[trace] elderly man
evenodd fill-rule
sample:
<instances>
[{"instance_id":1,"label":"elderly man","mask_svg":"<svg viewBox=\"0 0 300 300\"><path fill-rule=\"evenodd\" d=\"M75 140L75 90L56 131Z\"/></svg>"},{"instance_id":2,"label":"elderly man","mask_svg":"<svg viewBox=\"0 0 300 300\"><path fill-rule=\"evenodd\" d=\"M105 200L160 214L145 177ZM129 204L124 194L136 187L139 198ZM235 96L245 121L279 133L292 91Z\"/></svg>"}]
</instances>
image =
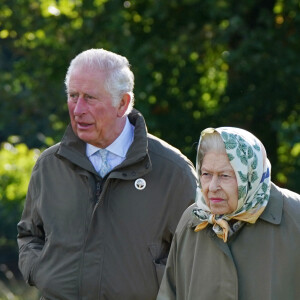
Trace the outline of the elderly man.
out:
<instances>
[{"instance_id":1,"label":"elderly man","mask_svg":"<svg viewBox=\"0 0 300 300\"><path fill-rule=\"evenodd\" d=\"M134 78L126 58L102 49L91 49L81 53L72 60L65 79L68 98L68 105L71 123L60 143L44 151L33 169L24 210L18 226L19 260L20 269L26 281L40 290L43 299L52 300L74 300L78 299L91 300L101 299L116 300L150 300L156 297L175 229L183 210L194 200L196 187L196 175L191 162L176 149L165 142L147 133L145 122L141 114L133 108L133 94Z\"/></svg>"}]
</instances>

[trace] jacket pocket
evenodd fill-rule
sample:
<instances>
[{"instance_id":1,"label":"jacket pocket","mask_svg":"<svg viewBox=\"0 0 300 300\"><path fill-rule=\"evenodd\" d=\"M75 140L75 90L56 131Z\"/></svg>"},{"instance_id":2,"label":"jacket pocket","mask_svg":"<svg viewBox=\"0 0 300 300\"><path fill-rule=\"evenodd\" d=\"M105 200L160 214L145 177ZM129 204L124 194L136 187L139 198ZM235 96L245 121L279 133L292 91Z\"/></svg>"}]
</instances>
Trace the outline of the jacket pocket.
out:
<instances>
[{"instance_id":1,"label":"jacket pocket","mask_svg":"<svg viewBox=\"0 0 300 300\"><path fill-rule=\"evenodd\" d=\"M160 285L165 269L167 260L168 252L169 252L167 247L165 246L167 245L154 244L150 244L149 246L149 250L151 254L153 263L154 264L157 278L158 285Z\"/></svg>"},{"instance_id":2,"label":"jacket pocket","mask_svg":"<svg viewBox=\"0 0 300 300\"><path fill-rule=\"evenodd\" d=\"M38 258L37 259L33 265L31 270L29 274L29 278L30 284L36 286L38 289L38 279L36 274L42 259L44 257L48 242L46 238L43 248L42 248Z\"/></svg>"}]
</instances>

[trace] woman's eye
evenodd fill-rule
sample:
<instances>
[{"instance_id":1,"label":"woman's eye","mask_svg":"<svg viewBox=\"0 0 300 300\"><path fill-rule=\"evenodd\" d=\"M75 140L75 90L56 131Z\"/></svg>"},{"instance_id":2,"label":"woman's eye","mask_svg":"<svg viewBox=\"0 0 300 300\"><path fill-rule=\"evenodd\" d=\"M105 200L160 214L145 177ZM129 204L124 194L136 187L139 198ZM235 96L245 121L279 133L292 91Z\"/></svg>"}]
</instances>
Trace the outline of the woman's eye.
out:
<instances>
[{"instance_id":1,"label":"woman's eye","mask_svg":"<svg viewBox=\"0 0 300 300\"><path fill-rule=\"evenodd\" d=\"M221 178L226 179L232 178L231 177L231 176L227 174L223 174L222 173Z\"/></svg>"},{"instance_id":2,"label":"woman's eye","mask_svg":"<svg viewBox=\"0 0 300 300\"><path fill-rule=\"evenodd\" d=\"M202 178L203 177L207 177L205 178L211 177L211 174L207 172L205 172L201 173Z\"/></svg>"}]
</instances>

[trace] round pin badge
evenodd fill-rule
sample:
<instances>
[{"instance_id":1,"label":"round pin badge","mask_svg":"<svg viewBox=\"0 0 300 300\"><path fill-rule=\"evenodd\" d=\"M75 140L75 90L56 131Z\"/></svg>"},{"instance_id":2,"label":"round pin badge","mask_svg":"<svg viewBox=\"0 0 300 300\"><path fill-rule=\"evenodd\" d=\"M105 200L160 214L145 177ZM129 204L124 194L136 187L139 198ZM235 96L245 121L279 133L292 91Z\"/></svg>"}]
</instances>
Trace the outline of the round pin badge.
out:
<instances>
[{"instance_id":1,"label":"round pin badge","mask_svg":"<svg viewBox=\"0 0 300 300\"><path fill-rule=\"evenodd\" d=\"M146 181L144 179L140 178L138 178L135 182L135 188L139 190L141 190L145 189L146 185Z\"/></svg>"}]
</instances>

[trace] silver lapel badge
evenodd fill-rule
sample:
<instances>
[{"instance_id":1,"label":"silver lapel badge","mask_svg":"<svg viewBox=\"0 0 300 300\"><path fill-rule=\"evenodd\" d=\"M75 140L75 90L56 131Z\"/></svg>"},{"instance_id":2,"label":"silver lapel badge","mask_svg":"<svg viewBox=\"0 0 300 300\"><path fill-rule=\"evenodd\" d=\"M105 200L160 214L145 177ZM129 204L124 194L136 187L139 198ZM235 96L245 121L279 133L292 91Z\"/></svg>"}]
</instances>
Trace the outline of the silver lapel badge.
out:
<instances>
[{"instance_id":1,"label":"silver lapel badge","mask_svg":"<svg viewBox=\"0 0 300 300\"><path fill-rule=\"evenodd\" d=\"M146 181L144 179L140 178L138 178L135 182L135 188L139 190L141 190L145 189L146 185Z\"/></svg>"}]
</instances>

